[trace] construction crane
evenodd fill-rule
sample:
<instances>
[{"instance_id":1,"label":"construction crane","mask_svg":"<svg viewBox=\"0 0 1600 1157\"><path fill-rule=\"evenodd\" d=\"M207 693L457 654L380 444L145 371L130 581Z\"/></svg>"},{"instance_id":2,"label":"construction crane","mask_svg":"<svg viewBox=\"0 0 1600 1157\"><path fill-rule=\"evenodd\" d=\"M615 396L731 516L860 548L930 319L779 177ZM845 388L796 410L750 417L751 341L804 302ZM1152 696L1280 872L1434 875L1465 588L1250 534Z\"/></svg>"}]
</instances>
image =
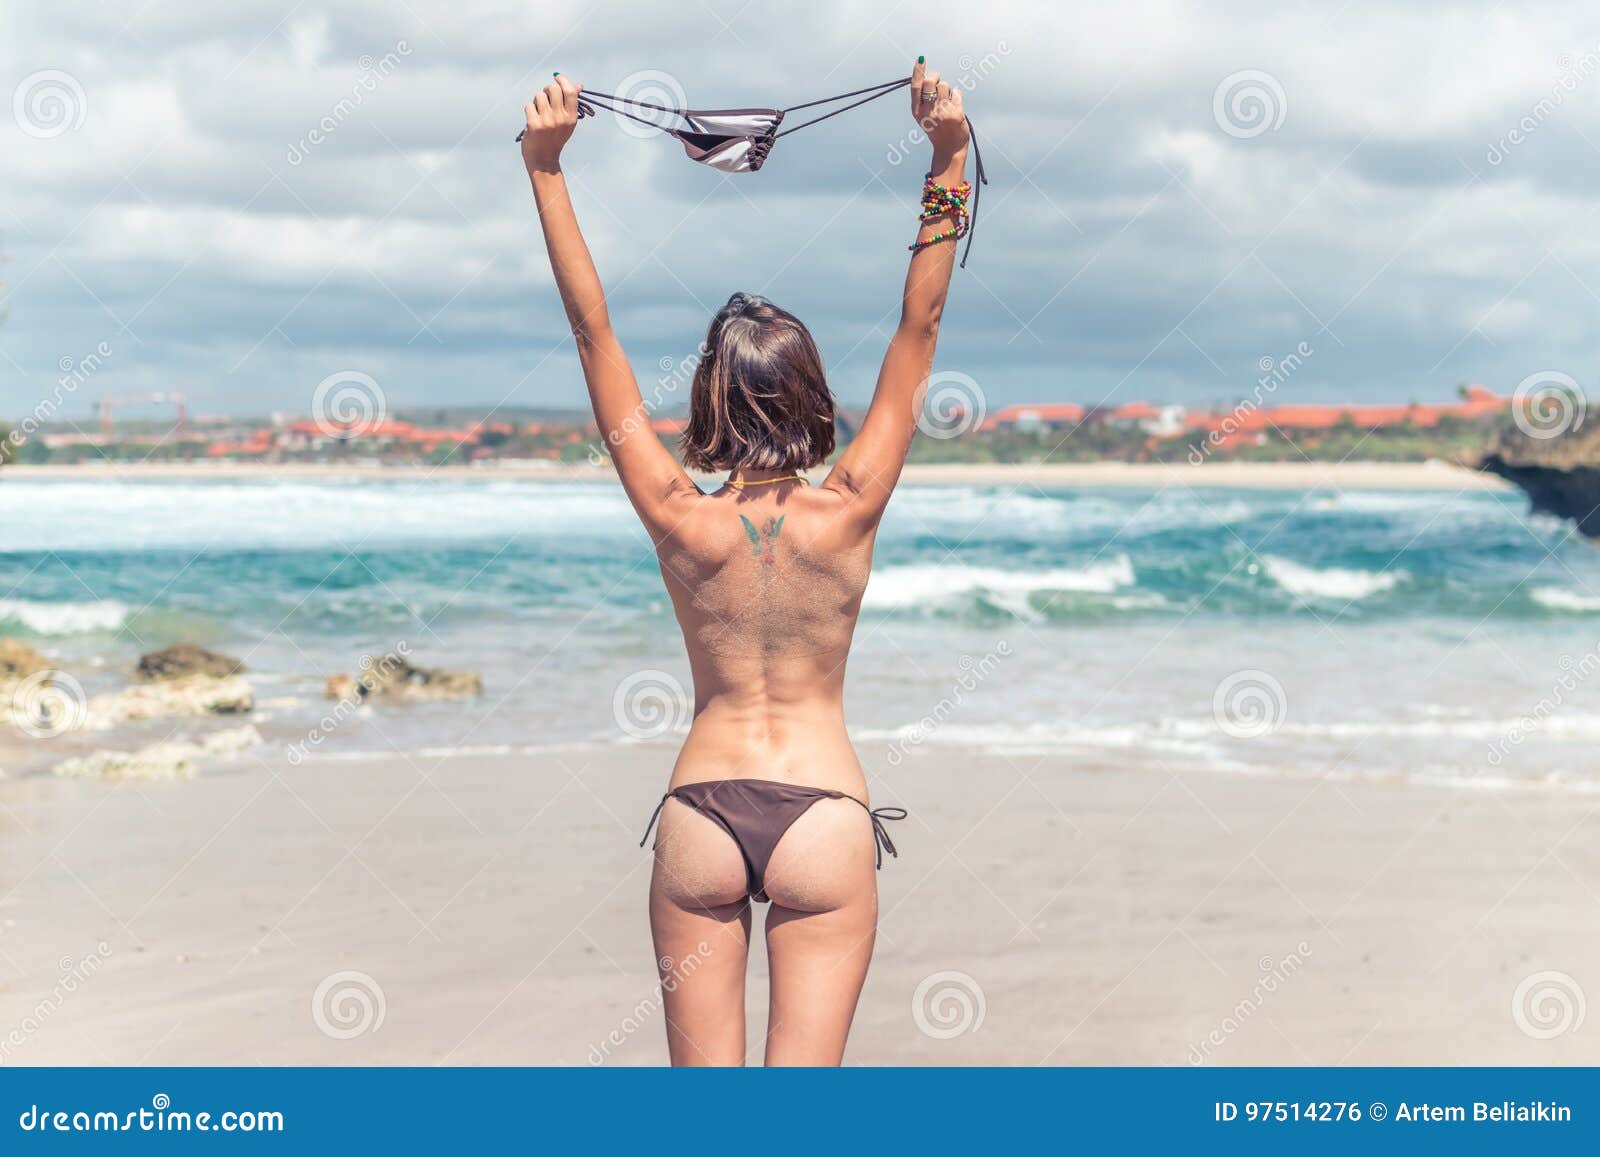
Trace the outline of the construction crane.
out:
<instances>
[{"instance_id":1,"label":"construction crane","mask_svg":"<svg viewBox=\"0 0 1600 1157\"><path fill-rule=\"evenodd\" d=\"M179 392L158 392L143 394L104 398L99 403L103 441L109 443L113 439L113 411L115 407L141 403L174 405L176 410L176 434L181 439L186 430L186 395Z\"/></svg>"}]
</instances>

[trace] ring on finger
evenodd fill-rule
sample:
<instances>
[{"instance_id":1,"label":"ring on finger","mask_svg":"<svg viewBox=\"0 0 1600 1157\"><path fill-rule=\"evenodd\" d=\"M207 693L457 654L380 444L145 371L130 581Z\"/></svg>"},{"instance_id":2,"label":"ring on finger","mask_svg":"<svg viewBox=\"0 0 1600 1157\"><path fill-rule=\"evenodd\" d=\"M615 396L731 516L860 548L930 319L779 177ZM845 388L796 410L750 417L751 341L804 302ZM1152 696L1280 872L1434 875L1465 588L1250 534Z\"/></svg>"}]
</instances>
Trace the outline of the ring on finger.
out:
<instances>
[{"instance_id":1,"label":"ring on finger","mask_svg":"<svg viewBox=\"0 0 1600 1157\"><path fill-rule=\"evenodd\" d=\"M937 99L937 93L933 91L924 91L921 95L922 102L931 102Z\"/></svg>"}]
</instances>

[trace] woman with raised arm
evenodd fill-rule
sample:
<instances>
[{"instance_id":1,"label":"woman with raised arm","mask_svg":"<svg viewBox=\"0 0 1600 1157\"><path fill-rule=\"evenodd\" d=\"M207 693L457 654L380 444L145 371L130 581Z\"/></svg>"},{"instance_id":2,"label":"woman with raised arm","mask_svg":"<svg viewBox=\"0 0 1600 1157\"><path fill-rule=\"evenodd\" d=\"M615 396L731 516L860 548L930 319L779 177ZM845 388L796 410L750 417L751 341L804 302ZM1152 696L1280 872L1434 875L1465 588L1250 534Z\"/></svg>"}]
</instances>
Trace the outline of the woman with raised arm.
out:
<instances>
[{"instance_id":1,"label":"woman with raised arm","mask_svg":"<svg viewBox=\"0 0 1600 1157\"><path fill-rule=\"evenodd\" d=\"M662 962L668 1044L674 1065L740 1065L746 1060L744 987L752 901L771 903L765 926L772 985L764 1061L770 1065L838 1065L874 945L877 911L876 868L894 848L882 821L905 817L899 808L870 809L864 774L847 734L843 706L844 667L868 577L877 528L915 433L921 387L930 373L968 191L963 175L970 136L960 94L918 61L910 85L912 113L933 146L922 221L911 250L902 310L863 426L818 488L800 474L823 463L834 450L834 407L817 347L799 319L759 297L735 293L712 320L694 382L682 453L689 469L729 474L722 488L704 494L651 430L633 373L612 329L600 281L579 229L558 162L578 120L579 87L560 76L527 105L523 149L556 282L569 320L598 423L627 495L650 534L686 644L695 686L695 717L651 826L659 821L648 909L658 961Z\"/></svg>"}]
</instances>

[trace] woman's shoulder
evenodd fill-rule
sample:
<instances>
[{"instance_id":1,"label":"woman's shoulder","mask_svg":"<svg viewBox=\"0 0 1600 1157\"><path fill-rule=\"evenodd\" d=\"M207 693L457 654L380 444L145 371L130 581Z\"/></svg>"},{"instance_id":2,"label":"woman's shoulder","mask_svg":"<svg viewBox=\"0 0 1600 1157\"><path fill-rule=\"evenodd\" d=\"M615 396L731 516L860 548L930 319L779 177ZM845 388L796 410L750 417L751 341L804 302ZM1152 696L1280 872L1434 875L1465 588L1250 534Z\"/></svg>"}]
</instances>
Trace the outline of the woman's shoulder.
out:
<instances>
[{"instance_id":1,"label":"woman's shoulder","mask_svg":"<svg viewBox=\"0 0 1600 1157\"><path fill-rule=\"evenodd\" d=\"M759 537L765 532L792 548L827 551L846 550L859 545L864 536L854 521L845 517L847 501L838 491L821 488L796 489L776 502L768 496L754 497L721 491L703 495L680 505L680 515L659 544L663 550L679 550L699 559L716 560L731 556L748 543L752 531Z\"/></svg>"}]
</instances>

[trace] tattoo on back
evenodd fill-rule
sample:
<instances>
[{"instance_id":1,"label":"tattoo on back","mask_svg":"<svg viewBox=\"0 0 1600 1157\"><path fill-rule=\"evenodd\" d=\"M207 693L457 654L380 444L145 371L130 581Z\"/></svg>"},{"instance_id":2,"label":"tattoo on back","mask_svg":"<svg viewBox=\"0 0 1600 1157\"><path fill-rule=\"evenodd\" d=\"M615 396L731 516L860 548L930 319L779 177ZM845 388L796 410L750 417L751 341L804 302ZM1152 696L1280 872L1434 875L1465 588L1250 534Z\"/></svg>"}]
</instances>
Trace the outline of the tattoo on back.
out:
<instances>
[{"instance_id":1,"label":"tattoo on back","mask_svg":"<svg viewBox=\"0 0 1600 1157\"><path fill-rule=\"evenodd\" d=\"M763 565L770 566L775 565L775 548L785 516L766 519L760 529L745 516L740 515L740 519L751 545L752 555L760 559Z\"/></svg>"}]
</instances>

